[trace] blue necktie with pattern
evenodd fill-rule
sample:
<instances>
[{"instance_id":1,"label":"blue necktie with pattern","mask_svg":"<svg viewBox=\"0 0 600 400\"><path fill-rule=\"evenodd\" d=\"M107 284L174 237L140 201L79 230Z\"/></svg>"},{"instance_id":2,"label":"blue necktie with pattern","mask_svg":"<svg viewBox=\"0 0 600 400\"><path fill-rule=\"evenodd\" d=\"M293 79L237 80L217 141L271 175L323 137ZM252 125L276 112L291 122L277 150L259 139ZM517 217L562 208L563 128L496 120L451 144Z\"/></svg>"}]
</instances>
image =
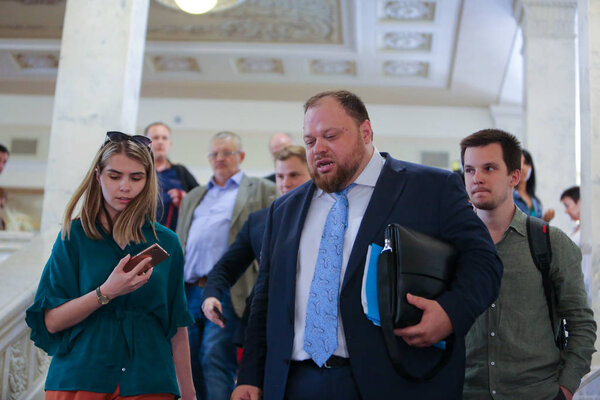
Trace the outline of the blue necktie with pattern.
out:
<instances>
[{"instance_id":1,"label":"blue necktie with pattern","mask_svg":"<svg viewBox=\"0 0 600 400\"><path fill-rule=\"evenodd\" d=\"M305 324L304 343L304 349L320 368L333 353L337 347L338 303L339 284L343 258L344 235L347 227L348 211L348 205L347 192L356 184L352 184L342 191L334 193L336 201L327 215L319 247L319 251L308 299Z\"/></svg>"}]
</instances>

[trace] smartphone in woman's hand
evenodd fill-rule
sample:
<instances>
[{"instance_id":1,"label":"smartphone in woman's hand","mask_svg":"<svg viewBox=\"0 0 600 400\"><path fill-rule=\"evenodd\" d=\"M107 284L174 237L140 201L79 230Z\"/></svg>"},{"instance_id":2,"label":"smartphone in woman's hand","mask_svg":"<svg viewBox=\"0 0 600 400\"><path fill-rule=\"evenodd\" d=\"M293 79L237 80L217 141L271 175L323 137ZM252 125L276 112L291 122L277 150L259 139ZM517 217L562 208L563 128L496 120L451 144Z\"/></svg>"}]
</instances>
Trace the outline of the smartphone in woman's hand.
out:
<instances>
[{"instance_id":1,"label":"smartphone in woman's hand","mask_svg":"<svg viewBox=\"0 0 600 400\"><path fill-rule=\"evenodd\" d=\"M143 272L155 266L166 259L170 256L158 243L155 243L150 246L131 258L124 267L124 272L129 272L144 259L151 257L152 259L145 267Z\"/></svg>"}]
</instances>

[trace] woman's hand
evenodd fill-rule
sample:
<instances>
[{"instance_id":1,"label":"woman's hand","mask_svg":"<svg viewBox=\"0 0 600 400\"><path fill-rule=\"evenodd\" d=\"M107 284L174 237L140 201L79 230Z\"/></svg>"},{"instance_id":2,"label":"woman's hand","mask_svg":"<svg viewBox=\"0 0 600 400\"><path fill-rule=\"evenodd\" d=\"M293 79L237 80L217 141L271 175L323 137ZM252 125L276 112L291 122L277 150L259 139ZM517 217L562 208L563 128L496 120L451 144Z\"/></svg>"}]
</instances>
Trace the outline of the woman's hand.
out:
<instances>
[{"instance_id":1,"label":"woman's hand","mask_svg":"<svg viewBox=\"0 0 600 400\"><path fill-rule=\"evenodd\" d=\"M152 259L149 257L145 258L136 265L131 271L127 272L124 271L124 267L131 257L130 254L122 258L105 282L99 287L102 294L111 300L115 298L132 292L138 289L147 283L153 271L153 267L146 270L148 264Z\"/></svg>"}]
</instances>

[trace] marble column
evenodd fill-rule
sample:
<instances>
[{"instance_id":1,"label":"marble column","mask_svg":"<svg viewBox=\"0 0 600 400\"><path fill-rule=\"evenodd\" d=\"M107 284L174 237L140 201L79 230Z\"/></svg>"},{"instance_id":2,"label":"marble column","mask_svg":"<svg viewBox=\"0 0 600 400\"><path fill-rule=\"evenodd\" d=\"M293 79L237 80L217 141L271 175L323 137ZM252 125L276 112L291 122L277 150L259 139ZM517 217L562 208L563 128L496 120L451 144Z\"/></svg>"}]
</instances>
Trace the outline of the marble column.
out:
<instances>
[{"instance_id":1,"label":"marble column","mask_svg":"<svg viewBox=\"0 0 600 400\"><path fill-rule=\"evenodd\" d=\"M600 327L600 208L597 203L600 198L600 145L600 1L594 0L581 0L579 6L578 15L579 29L580 113L581 136L581 241L584 260L584 270L589 270L592 276L592 301L596 320ZM600 368L600 353L594 353L593 364L595 369ZM596 349L600 348L600 340L596 341Z\"/></svg>"},{"instance_id":2,"label":"marble column","mask_svg":"<svg viewBox=\"0 0 600 400\"><path fill-rule=\"evenodd\" d=\"M576 183L576 87L575 18L577 7L577 0L520 0L520 18L524 39L523 55L524 59L524 78L525 128L523 138L524 145L532 154L535 167L537 184L536 193L543 203L544 208L555 208L556 216L552 224L568 232L574 225L565 214L559 198L562 191Z\"/></svg>"},{"instance_id":3,"label":"marble column","mask_svg":"<svg viewBox=\"0 0 600 400\"><path fill-rule=\"evenodd\" d=\"M137 118L149 0L68 0L66 7L54 104L42 216L42 231L55 227L61 222L66 204L82 179L90 165L93 157L108 130L134 131Z\"/></svg>"}]
</instances>

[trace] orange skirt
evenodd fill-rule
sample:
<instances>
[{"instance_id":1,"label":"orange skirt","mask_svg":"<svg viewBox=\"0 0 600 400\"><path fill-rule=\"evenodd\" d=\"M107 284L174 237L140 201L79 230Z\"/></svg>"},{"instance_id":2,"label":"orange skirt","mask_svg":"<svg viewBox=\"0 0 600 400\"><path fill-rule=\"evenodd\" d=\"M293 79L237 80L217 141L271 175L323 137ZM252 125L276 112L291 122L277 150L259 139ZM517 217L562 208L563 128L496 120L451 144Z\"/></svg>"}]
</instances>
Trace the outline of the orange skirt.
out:
<instances>
[{"instance_id":1,"label":"orange skirt","mask_svg":"<svg viewBox=\"0 0 600 400\"><path fill-rule=\"evenodd\" d=\"M121 396L118 385L114 393L100 393L84 391L46 391L45 399L48 400L172 400L177 399L175 395L167 393L153 394L147 394L131 396Z\"/></svg>"}]
</instances>

